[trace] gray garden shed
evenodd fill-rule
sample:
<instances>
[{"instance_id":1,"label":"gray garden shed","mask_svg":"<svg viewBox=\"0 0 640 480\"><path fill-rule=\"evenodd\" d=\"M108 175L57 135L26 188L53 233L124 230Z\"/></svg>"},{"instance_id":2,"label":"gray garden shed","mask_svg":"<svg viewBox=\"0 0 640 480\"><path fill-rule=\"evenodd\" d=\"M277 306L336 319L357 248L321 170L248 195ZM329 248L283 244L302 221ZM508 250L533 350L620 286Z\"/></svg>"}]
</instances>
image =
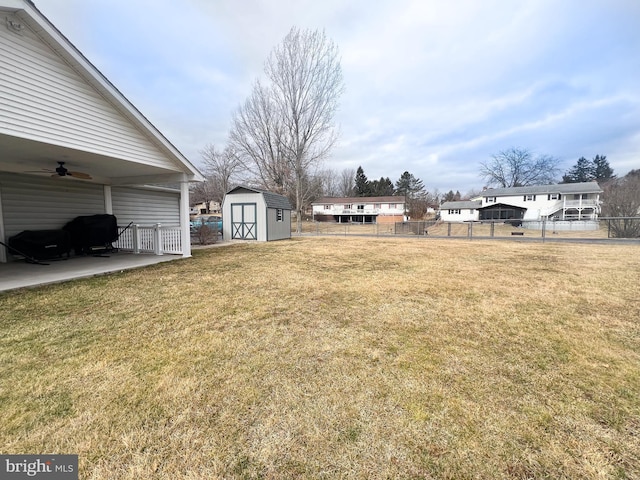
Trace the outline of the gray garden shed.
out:
<instances>
[{"instance_id":1,"label":"gray garden shed","mask_svg":"<svg viewBox=\"0 0 640 480\"><path fill-rule=\"evenodd\" d=\"M238 186L229 191L226 195L223 204L223 238L228 239L233 239L268 241L291 238L291 205L287 197L266 191L244 186Z\"/></svg>"}]
</instances>

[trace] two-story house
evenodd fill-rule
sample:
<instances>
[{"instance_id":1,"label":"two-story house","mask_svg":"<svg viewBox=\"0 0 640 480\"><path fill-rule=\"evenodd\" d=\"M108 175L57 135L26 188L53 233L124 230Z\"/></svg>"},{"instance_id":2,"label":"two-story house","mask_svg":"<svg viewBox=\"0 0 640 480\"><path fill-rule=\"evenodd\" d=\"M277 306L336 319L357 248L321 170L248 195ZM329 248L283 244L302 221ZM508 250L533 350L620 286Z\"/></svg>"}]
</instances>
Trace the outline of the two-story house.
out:
<instances>
[{"instance_id":1,"label":"two-story house","mask_svg":"<svg viewBox=\"0 0 640 480\"><path fill-rule=\"evenodd\" d=\"M474 198L470 201L452 202L445 202L440 207L440 218L445 221L452 222L457 222L485 220L512 220L533 221L549 220L562 221L595 221L600 211L600 195L603 191L595 181L591 182L490 189L486 189L480 196Z\"/></svg>"},{"instance_id":2,"label":"two-story house","mask_svg":"<svg viewBox=\"0 0 640 480\"><path fill-rule=\"evenodd\" d=\"M391 223L400 222L405 219L405 198L400 196L385 196L381 197L324 197L312 203L312 213L314 221L328 221L340 223Z\"/></svg>"}]
</instances>

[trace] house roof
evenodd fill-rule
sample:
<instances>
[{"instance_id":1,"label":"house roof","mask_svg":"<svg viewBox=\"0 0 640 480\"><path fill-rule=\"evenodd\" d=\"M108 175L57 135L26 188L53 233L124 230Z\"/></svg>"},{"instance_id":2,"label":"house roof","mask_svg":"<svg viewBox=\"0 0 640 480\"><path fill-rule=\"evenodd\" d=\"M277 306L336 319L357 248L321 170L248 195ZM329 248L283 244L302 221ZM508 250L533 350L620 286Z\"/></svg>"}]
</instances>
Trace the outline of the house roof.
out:
<instances>
[{"instance_id":1,"label":"house roof","mask_svg":"<svg viewBox=\"0 0 640 480\"><path fill-rule=\"evenodd\" d=\"M481 205L481 201L453 201L449 202L444 202L440 207L441 210L456 209L478 209Z\"/></svg>"},{"instance_id":2,"label":"house roof","mask_svg":"<svg viewBox=\"0 0 640 480\"><path fill-rule=\"evenodd\" d=\"M405 198L402 196L381 196L379 197L323 197L312 203L312 205L333 204L358 203L405 203Z\"/></svg>"},{"instance_id":3,"label":"house roof","mask_svg":"<svg viewBox=\"0 0 640 480\"><path fill-rule=\"evenodd\" d=\"M264 190L245 186L238 186L228 191L227 195L238 193L256 193L262 195L268 208L275 208L279 209L292 210L291 204L288 198L285 196Z\"/></svg>"},{"instance_id":4,"label":"house roof","mask_svg":"<svg viewBox=\"0 0 640 480\"><path fill-rule=\"evenodd\" d=\"M487 205L479 207L478 206L478 210L490 209L494 209L497 207L507 207L517 209L521 209L526 210L526 208L521 206L515 205L510 204L506 202L498 202L494 203L491 203Z\"/></svg>"},{"instance_id":5,"label":"house roof","mask_svg":"<svg viewBox=\"0 0 640 480\"><path fill-rule=\"evenodd\" d=\"M81 77L106 99L129 121L146 134L149 139L182 173L186 174L189 180L198 181L204 180L204 176L135 106L92 64L37 8L31 0L0 0L0 12L13 14L29 27L59 56Z\"/></svg>"},{"instance_id":6,"label":"house roof","mask_svg":"<svg viewBox=\"0 0 640 480\"><path fill-rule=\"evenodd\" d=\"M489 189L482 192L482 197L493 196L511 196L520 195L539 194L558 193L562 194L583 193L600 193L603 191L595 181L590 182L574 183L530 186Z\"/></svg>"}]
</instances>

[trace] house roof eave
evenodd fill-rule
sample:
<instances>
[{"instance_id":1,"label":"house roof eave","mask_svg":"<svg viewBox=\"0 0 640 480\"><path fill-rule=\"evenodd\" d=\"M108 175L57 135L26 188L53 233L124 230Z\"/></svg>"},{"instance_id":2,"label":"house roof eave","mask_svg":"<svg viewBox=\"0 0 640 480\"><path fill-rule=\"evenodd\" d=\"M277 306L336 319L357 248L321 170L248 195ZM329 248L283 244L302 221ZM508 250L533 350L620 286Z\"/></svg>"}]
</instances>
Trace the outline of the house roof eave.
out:
<instances>
[{"instance_id":1,"label":"house roof eave","mask_svg":"<svg viewBox=\"0 0 640 480\"><path fill-rule=\"evenodd\" d=\"M123 115L143 132L176 166L180 171L187 174L191 181L204 181L204 176L195 165L188 160L127 98L80 52L30 0L3 0L4 11L9 11L25 23L59 56Z\"/></svg>"}]
</instances>

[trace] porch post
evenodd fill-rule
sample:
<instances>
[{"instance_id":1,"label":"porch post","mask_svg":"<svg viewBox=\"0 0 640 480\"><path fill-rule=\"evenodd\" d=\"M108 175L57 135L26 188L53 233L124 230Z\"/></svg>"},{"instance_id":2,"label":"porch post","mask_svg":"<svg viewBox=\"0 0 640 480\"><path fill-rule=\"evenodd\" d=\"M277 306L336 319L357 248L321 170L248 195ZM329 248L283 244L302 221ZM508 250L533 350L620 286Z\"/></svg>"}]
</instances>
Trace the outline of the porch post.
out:
<instances>
[{"instance_id":1,"label":"porch post","mask_svg":"<svg viewBox=\"0 0 640 480\"><path fill-rule=\"evenodd\" d=\"M133 225L132 226L132 240L133 250L134 254L139 254L141 249L140 246L140 240L138 226L139 225L135 224Z\"/></svg>"},{"instance_id":2,"label":"porch post","mask_svg":"<svg viewBox=\"0 0 640 480\"><path fill-rule=\"evenodd\" d=\"M157 255L163 255L162 234L161 227L162 227L160 223L158 223L154 225L154 253Z\"/></svg>"},{"instance_id":3,"label":"porch post","mask_svg":"<svg viewBox=\"0 0 640 480\"><path fill-rule=\"evenodd\" d=\"M189 184L185 174L183 180L180 184L180 223L181 239L182 253L183 257L191 257L191 246L189 218Z\"/></svg>"},{"instance_id":4,"label":"porch post","mask_svg":"<svg viewBox=\"0 0 640 480\"><path fill-rule=\"evenodd\" d=\"M5 232L3 215L2 202L2 197L1 186L0 188L0 241L8 242L8 239L5 239ZM0 263L6 263L7 261L6 248L0 245Z\"/></svg>"},{"instance_id":5,"label":"porch post","mask_svg":"<svg viewBox=\"0 0 640 480\"><path fill-rule=\"evenodd\" d=\"M112 197L111 186L109 185L105 185L103 186L104 196L104 201L105 213L108 214L113 214Z\"/></svg>"}]
</instances>

